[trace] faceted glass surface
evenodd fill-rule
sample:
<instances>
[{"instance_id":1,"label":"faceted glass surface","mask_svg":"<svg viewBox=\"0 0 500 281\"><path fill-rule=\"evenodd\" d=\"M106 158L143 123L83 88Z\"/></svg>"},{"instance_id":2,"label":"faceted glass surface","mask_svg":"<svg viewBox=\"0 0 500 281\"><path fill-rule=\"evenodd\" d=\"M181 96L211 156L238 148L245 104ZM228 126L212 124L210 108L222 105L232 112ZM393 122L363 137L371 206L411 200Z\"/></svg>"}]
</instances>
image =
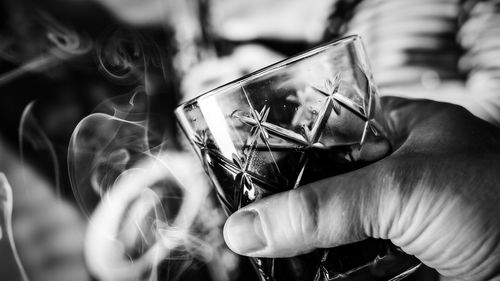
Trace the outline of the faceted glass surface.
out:
<instances>
[{"instance_id":1,"label":"faceted glass surface","mask_svg":"<svg viewBox=\"0 0 500 281\"><path fill-rule=\"evenodd\" d=\"M222 205L229 214L244 206L271 194L292 189L305 184L360 168L387 155L391 151L386 135L385 121L381 117L377 94L359 37L353 36L317 48L269 67L216 89L179 107L176 112L182 127L196 150L216 188ZM330 249L319 249L309 254L285 259L252 259L261 280L287 281L302 280L308 281L337 280L399 280L411 273L420 264L415 258L407 255L385 240L369 239L361 242Z\"/></svg>"}]
</instances>

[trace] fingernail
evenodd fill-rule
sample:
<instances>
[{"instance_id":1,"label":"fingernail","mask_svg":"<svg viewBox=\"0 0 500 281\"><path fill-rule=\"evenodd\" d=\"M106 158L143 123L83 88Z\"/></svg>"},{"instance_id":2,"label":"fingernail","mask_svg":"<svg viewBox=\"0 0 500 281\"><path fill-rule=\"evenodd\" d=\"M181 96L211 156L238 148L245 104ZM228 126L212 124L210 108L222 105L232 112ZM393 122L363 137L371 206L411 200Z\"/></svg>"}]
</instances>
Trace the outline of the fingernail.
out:
<instances>
[{"instance_id":1,"label":"fingernail","mask_svg":"<svg viewBox=\"0 0 500 281\"><path fill-rule=\"evenodd\" d=\"M224 230L224 236L227 244L232 250L240 254L246 254L257 251L264 248L266 245L265 238L263 234L262 225L258 213L251 211L243 211L233 214L227 221Z\"/></svg>"}]
</instances>

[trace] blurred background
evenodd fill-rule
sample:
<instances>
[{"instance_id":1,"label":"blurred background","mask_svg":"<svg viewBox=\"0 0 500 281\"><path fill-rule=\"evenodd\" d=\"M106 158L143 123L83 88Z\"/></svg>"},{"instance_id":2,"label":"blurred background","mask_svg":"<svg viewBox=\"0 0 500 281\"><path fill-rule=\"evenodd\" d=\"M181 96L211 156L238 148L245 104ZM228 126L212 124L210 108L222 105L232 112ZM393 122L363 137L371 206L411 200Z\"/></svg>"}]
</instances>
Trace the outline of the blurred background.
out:
<instances>
[{"instance_id":1,"label":"blurred background","mask_svg":"<svg viewBox=\"0 0 500 281\"><path fill-rule=\"evenodd\" d=\"M3 0L0 4L0 170L7 177L0 184L0 209L3 213L0 228L0 279L16 281L28 278L33 281L50 280L257 280L249 262L231 253L223 243L221 233L224 217L199 165L177 127L173 111L177 104L238 77L322 43L350 34L359 34L363 37L376 81L382 94L395 94L408 97L428 98L460 104L487 121L500 125L500 101L498 93L500 74L500 22L497 17L500 1L444 0L254 0ZM139 180L127 182L130 172Z\"/></svg>"}]
</instances>

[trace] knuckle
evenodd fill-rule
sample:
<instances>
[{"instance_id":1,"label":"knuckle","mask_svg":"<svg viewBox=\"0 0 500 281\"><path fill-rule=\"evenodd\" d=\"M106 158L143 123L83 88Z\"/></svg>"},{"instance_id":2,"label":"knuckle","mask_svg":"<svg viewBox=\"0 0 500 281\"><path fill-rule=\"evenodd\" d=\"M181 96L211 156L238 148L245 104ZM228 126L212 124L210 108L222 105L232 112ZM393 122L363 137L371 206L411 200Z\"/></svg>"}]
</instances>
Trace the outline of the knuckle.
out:
<instances>
[{"instance_id":1,"label":"knuckle","mask_svg":"<svg viewBox=\"0 0 500 281\"><path fill-rule=\"evenodd\" d=\"M434 109L433 112L435 112L436 116L438 116L449 122L456 122L456 120L462 120L470 115L470 112L462 106L455 104L447 102L439 102L427 101L433 105L434 105Z\"/></svg>"}]
</instances>

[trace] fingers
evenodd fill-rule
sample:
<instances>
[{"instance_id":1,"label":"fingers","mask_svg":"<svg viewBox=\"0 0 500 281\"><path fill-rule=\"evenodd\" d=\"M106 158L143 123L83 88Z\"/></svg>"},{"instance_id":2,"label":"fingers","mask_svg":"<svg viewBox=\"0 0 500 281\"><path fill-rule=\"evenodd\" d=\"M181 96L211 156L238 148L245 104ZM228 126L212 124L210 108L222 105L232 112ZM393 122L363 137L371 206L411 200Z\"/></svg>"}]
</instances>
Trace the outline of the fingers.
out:
<instances>
[{"instance_id":1,"label":"fingers","mask_svg":"<svg viewBox=\"0 0 500 281\"><path fill-rule=\"evenodd\" d=\"M394 155L359 170L320 181L294 190L269 197L243 208L228 219L224 231L227 244L233 251L244 255L268 257L287 257L307 252L315 248L327 248L362 240L367 237L390 239L399 237L401 233L401 209L404 204L397 187L402 176L398 172L402 165ZM428 124L408 112L415 112L418 106L432 112L443 107L439 104L426 101L409 103L404 99L386 99L384 104L388 113L392 115L397 130L402 131L401 126L411 129L421 123ZM414 172L418 181L422 169L402 169ZM406 139L410 132L402 133Z\"/></svg>"},{"instance_id":2,"label":"fingers","mask_svg":"<svg viewBox=\"0 0 500 281\"><path fill-rule=\"evenodd\" d=\"M370 173L364 174L358 171L350 174L317 182L312 185L305 186L269 197L243 208L234 214L227 220L224 230L224 237L229 247L237 253L245 255L263 257L286 257L293 256L310 251L316 248L328 248L361 240L371 234L372 225L377 219L378 199L377 193L370 191L373 184ZM355 176L359 186L351 186L347 184Z\"/></svg>"}]
</instances>

